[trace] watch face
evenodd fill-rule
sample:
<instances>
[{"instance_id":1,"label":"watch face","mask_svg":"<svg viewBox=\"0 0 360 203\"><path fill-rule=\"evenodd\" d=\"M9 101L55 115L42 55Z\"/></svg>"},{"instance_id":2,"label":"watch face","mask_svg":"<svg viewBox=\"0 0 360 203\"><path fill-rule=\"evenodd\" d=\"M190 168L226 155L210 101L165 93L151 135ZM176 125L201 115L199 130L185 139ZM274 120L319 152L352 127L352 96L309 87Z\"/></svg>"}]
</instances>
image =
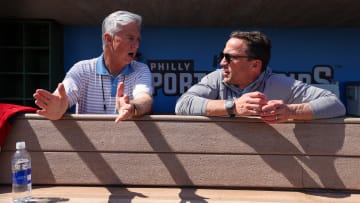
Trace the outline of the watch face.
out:
<instances>
[{"instance_id":1,"label":"watch face","mask_svg":"<svg viewBox=\"0 0 360 203\"><path fill-rule=\"evenodd\" d=\"M226 109L230 109L229 110L233 108L234 106L234 101L232 100L226 100L225 105Z\"/></svg>"},{"instance_id":2,"label":"watch face","mask_svg":"<svg viewBox=\"0 0 360 203\"><path fill-rule=\"evenodd\" d=\"M235 104L233 100L226 100L225 103L225 107L229 116L232 117L234 117L235 116L233 112L233 107L234 109Z\"/></svg>"}]
</instances>

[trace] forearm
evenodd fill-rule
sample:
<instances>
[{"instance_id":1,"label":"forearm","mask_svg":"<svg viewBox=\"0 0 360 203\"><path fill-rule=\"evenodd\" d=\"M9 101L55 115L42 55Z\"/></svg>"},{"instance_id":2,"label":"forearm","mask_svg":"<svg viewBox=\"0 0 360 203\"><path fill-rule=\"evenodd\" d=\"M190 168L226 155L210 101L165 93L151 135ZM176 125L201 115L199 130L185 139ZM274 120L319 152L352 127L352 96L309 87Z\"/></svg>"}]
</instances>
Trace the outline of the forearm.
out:
<instances>
[{"instance_id":1,"label":"forearm","mask_svg":"<svg viewBox=\"0 0 360 203\"><path fill-rule=\"evenodd\" d=\"M334 96L332 97L327 97L316 100L309 102L312 108L314 116L314 119L329 118L343 116L347 113L346 112L345 107L339 99Z\"/></svg>"},{"instance_id":2,"label":"forearm","mask_svg":"<svg viewBox=\"0 0 360 203\"><path fill-rule=\"evenodd\" d=\"M313 111L311 105L307 103L303 103L301 104L289 104L287 105L288 111L287 119L302 120L312 120L313 118Z\"/></svg>"},{"instance_id":3,"label":"forearm","mask_svg":"<svg viewBox=\"0 0 360 203\"><path fill-rule=\"evenodd\" d=\"M133 107L133 111L132 113L133 117L144 116L142 115L148 114L151 112L153 100L151 96L150 95L145 93L138 97L132 100L130 103L134 105Z\"/></svg>"},{"instance_id":4,"label":"forearm","mask_svg":"<svg viewBox=\"0 0 360 203\"><path fill-rule=\"evenodd\" d=\"M199 115L203 116L206 115L206 104L207 106L208 99L189 94L190 93L186 93L180 97L177 102L175 108L175 113L179 115Z\"/></svg>"},{"instance_id":5,"label":"forearm","mask_svg":"<svg viewBox=\"0 0 360 203\"><path fill-rule=\"evenodd\" d=\"M225 107L225 100L209 100L206 106L206 116L226 116L228 115L227 111Z\"/></svg>"}]
</instances>

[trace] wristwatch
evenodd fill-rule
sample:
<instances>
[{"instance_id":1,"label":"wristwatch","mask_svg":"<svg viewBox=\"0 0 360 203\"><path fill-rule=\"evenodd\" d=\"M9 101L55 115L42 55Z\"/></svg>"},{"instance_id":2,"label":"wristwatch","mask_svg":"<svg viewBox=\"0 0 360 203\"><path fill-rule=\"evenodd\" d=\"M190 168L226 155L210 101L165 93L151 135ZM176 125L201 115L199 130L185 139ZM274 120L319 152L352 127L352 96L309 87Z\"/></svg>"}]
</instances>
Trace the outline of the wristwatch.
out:
<instances>
[{"instance_id":1,"label":"wristwatch","mask_svg":"<svg viewBox=\"0 0 360 203\"><path fill-rule=\"evenodd\" d=\"M235 105L234 100L230 99L226 100L225 101L225 109L226 109L228 114L230 117L234 117L236 115L233 113L233 109Z\"/></svg>"}]
</instances>

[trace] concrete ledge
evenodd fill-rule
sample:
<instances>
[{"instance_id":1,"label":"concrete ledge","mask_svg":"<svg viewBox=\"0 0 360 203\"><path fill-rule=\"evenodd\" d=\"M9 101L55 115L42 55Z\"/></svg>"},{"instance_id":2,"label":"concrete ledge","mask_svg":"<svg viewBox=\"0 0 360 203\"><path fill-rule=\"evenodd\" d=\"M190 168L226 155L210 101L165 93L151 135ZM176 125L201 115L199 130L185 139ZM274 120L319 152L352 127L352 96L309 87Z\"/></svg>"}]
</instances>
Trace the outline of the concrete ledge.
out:
<instances>
[{"instance_id":1,"label":"concrete ledge","mask_svg":"<svg viewBox=\"0 0 360 203\"><path fill-rule=\"evenodd\" d=\"M68 115L58 121L49 121L35 114L26 114L16 119L0 155L0 171L9 171L0 173L0 184L7 184L11 183L10 164L11 155L14 151L16 141L25 140L33 160L33 184L68 185L113 185L167 187L222 187L287 188L302 189L307 188L353 190L360 190L360 149L360 118L342 118L319 120L308 122L301 121L270 125L256 118L212 118L197 116L152 115L121 123L117 125L113 122L115 115Z\"/></svg>"},{"instance_id":2,"label":"concrete ledge","mask_svg":"<svg viewBox=\"0 0 360 203\"><path fill-rule=\"evenodd\" d=\"M120 202L143 203L162 203L187 202L210 203L227 202L246 203L250 202L255 203L316 203L353 203L360 202L360 193L341 191L291 191L259 190L254 190L246 189L242 190L205 188L166 188L112 187L90 187L48 186L36 187L32 191L33 197L33 202L40 203L56 202L79 203L102 203L106 202L111 203ZM12 203L11 187L0 187L0 202L5 203Z\"/></svg>"}]
</instances>

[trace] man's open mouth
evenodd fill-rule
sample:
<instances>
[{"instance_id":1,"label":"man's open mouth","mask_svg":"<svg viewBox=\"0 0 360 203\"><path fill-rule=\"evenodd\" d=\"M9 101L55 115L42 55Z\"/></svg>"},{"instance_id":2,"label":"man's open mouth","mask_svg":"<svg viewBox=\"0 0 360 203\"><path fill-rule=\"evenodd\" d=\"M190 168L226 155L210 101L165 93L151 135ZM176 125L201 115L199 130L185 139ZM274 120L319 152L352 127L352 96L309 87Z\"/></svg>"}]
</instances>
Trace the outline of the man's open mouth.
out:
<instances>
[{"instance_id":1,"label":"man's open mouth","mask_svg":"<svg viewBox=\"0 0 360 203\"><path fill-rule=\"evenodd\" d=\"M133 52L131 52L127 54L129 55L129 56L133 58L135 57L135 53Z\"/></svg>"}]
</instances>

